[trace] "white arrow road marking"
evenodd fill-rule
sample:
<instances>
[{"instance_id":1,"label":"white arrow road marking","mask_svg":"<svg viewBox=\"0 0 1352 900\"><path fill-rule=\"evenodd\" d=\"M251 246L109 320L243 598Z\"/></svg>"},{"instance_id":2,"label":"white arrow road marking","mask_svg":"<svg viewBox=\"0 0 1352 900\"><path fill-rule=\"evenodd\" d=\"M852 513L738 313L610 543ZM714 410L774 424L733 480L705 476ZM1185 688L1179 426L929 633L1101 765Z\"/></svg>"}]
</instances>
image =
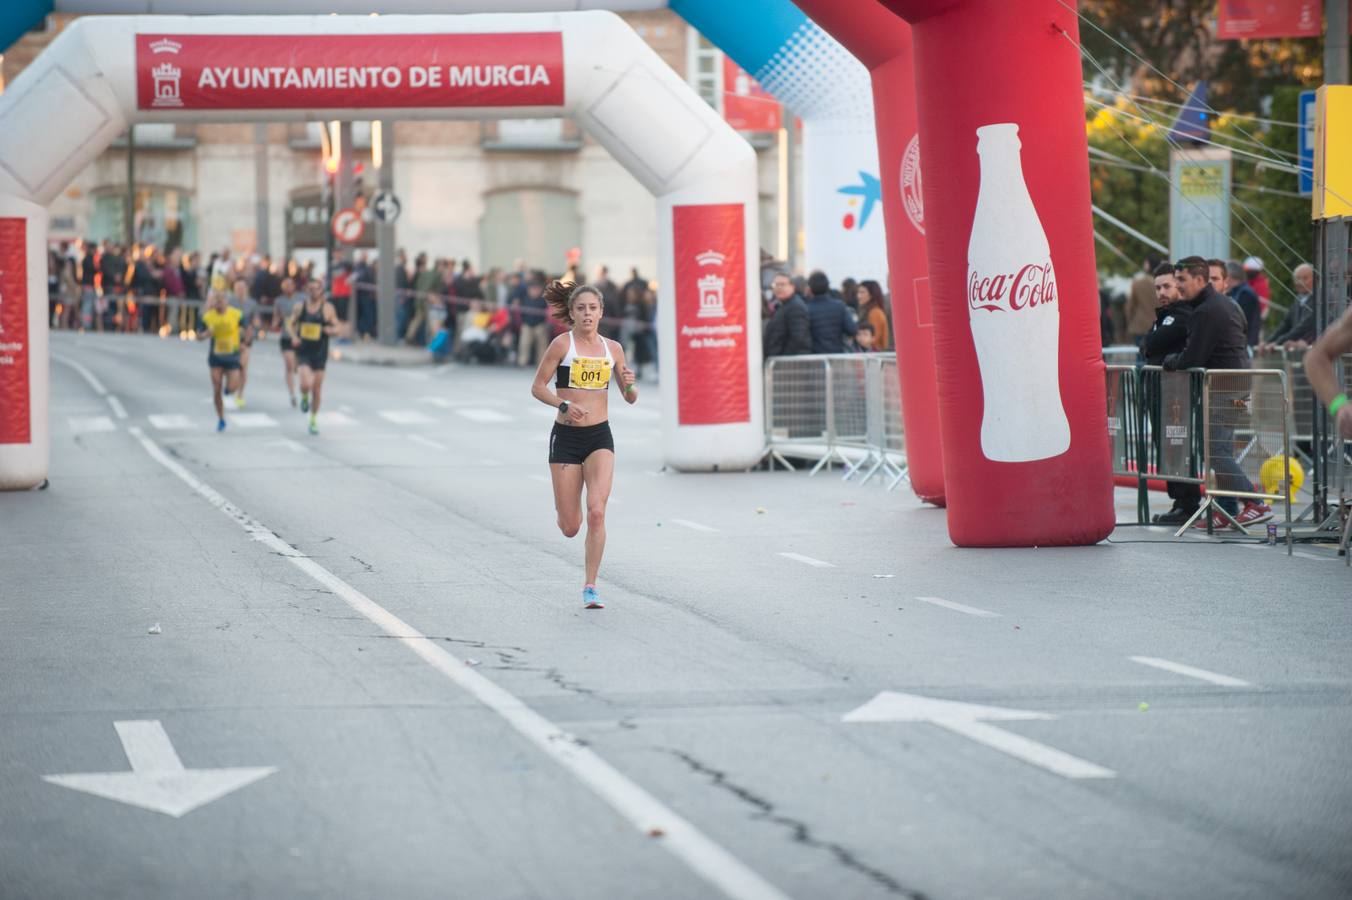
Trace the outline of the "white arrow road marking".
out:
<instances>
[{"instance_id":1,"label":"white arrow road marking","mask_svg":"<svg viewBox=\"0 0 1352 900\"><path fill-rule=\"evenodd\" d=\"M675 518L667 520L673 524L676 524L695 531L710 533L718 533L719 529L684 519Z\"/></svg>"},{"instance_id":2,"label":"white arrow road marking","mask_svg":"<svg viewBox=\"0 0 1352 900\"><path fill-rule=\"evenodd\" d=\"M435 420L423 413L416 410L397 409L380 411L378 415L388 421L400 425L419 425L434 424Z\"/></svg>"},{"instance_id":3,"label":"white arrow road marking","mask_svg":"<svg viewBox=\"0 0 1352 900\"><path fill-rule=\"evenodd\" d=\"M480 423L497 423L513 421L513 417L494 409L478 408L461 408L453 410L459 415L472 421Z\"/></svg>"},{"instance_id":4,"label":"white arrow road marking","mask_svg":"<svg viewBox=\"0 0 1352 900\"><path fill-rule=\"evenodd\" d=\"M276 767L185 769L158 719L113 722L131 766L131 772L85 773L43 776L43 781L178 818L193 810L276 772Z\"/></svg>"},{"instance_id":5,"label":"white arrow road marking","mask_svg":"<svg viewBox=\"0 0 1352 900\"><path fill-rule=\"evenodd\" d=\"M1140 664L1209 682L1217 685L1231 687L1243 687L1250 686L1250 682L1240 679L1164 659L1142 656L1130 656L1131 660Z\"/></svg>"},{"instance_id":6,"label":"white arrow road marking","mask_svg":"<svg viewBox=\"0 0 1352 900\"><path fill-rule=\"evenodd\" d=\"M68 423L72 431L77 434L84 433L93 433L115 431L117 426L107 416L93 416L91 417L68 417Z\"/></svg>"},{"instance_id":7,"label":"white arrow road marking","mask_svg":"<svg viewBox=\"0 0 1352 900\"><path fill-rule=\"evenodd\" d=\"M935 597L915 597L918 601L979 617L1001 617L998 613Z\"/></svg>"},{"instance_id":8,"label":"white arrow road marking","mask_svg":"<svg viewBox=\"0 0 1352 900\"><path fill-rule=\"evenodd\" d=\"M777 554L782 557L800 562L814 567L823 568L835 567L834 564L807 556L791 552L780 552Z\"/></svg>"},{"instance_id":9,"label":"white arrow road marking","mask_svg":"<svg viewBox=\"0 0 1352 900\"><path fill-rule=\"evenodd\" d=\"M130 431L151 457L255 539L333 593L354 610L497 715L522 736L581 782L642 834L661 838L661 846L728 897L737 900L788 900L786 895L723 847L576 738L532 709L521 699L480 674L435 642L286 542L169 457L137 427Z\"/></svg>"},{"instance_id":10,"label":"white arrow road marking","mask_svg":"<svg viewBox=\"0 0 1352 900\"><path fill-rule=\"evenodd\" d=\"M885 691L843 717L842 721L849 723L870 722L928 722L1066 778L1114 778L1116 773L1106 768L988 724L987 721L1017 721L1052 720L1057 717L1048 713L987 706L935 699L917 695Z\"/></svg>"},{"instance_id":11,"label":"white arrow road marking","mask_svg":"<svg viewBox=\"0 0 1352 900\"><path fill-rule=\"evenodd\" d=\"M115 415L119 419L127 419L128 415L120 400L114 395L107 394L106 399Z\"/></svg>"}]
</instances>

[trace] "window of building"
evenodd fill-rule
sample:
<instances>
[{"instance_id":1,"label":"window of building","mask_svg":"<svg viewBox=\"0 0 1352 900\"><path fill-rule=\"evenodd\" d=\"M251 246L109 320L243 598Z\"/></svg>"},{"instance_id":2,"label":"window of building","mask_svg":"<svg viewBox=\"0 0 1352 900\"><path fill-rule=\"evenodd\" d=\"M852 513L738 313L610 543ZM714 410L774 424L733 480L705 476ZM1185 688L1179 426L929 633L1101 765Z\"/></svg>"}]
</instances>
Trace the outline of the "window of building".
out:
<instances>
[{"instance_id":1,"label":"window of building","mask_svg":"<svg viewBox=\"0 0 1352 900\"><path fill-rule=\"evenodd\" d=\"M138 188L135 193L135 200L133 224L134 231L133 242L152 245L167 252L176 248L196 249L196 224L192 209L192 194L181 190L160 188ZM125 208L127 197L125 189L95 192L93 213L91 217L88 237L99 241L106 239L125 244Z\"/></svg>"},{"instance_id":2,"label":"window of building","mask_svg":"<svg viewBox=\"0 0 1352 900\"><path fill-rule=\"evenodd\" d=\"M721 104L723 89L723 52L692 27L688 27L687 36L687 80L696 91L711 107L721 112Z\"/></svg>"}]
</instances>

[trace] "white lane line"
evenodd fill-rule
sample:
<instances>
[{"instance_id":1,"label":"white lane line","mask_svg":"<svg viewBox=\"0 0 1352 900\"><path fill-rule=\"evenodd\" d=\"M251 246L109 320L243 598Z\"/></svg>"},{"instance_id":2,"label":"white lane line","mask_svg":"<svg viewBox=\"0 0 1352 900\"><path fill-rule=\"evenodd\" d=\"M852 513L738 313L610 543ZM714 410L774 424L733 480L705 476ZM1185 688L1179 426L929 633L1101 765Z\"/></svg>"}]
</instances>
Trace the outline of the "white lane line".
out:
<instances>
[{"instance_id":1,"label":"white lane line","mask_svg":"<svg viewBox=\"0 0 1352 900\"><path fill-rule=\"evenodd\" d=\"M204 423L182 414L152 414L147 417L151 425L160 430L189 430L202 427L206 427Z\"/></svg>"},{"instance_id":2,"label":"white lane line","mask_svg":"<svg viewBox=\"0 0 1352 900\"><path fill-rule=\"evenodd\" d=\"M106 399L116 417L124 420L128 418L128 414L117 396L108 393Z\"/></svg>"},{"instance_id":3,"label":"white lane line","mask_svg":"<svg viewBox=\"0 0 1352 900\"><path fill-rule=\"evenodd\" d=\"M448 447L434 440L425 437L419 434L412 434L407 437L411 441L425 446L438 451L447 451Z\"/></svg>"},{"instance_id":4,"label":"white lane line","mask_svg":"<svg viewBox=\"0 0 1352 900\"><path fill-rule=\"evenodd\" d=\"M277 446L288 450L293 453L302 454L311 452L306 446L294 440L286 438L280 438L266 442L266 446Z\"/></svg>"},{"instance_id":5,"label":"white lane line","mask_svg":"<svg viewBox=\"0 0 1352 900\"><path fill-rule=\"evenodd\" d=\"M443 409L452 409L455 404L450 398L426 395L420 398L421 402L427 403Z\"/></svg>"},{"instance_id":6,"label":"white lane line","mask_svg":"<svg viewBox=\"0 0 1352 900\"><path fill-rule=\"evenodd\" d=\"M1217 685L1231 687L1243 687L1250 686L1250 682L1237 678L1217 673L1164 659L1144 656L1130 656L1131 660L1140 664L1205 681Z\"/></svg>"},{"instance_id":7,"label":"white lane line","mask_svg":"<svg viewBox=\"0 0 1352 900\"><path fill-rule=\"evenodd\" d=\"M1000 617L998 613L935 597L919 597L915 598L922 602L970 615L987 618Z\"/></svg>"},{"instance_id":8,"label":"white lane line","mask_svg":"<svg viewBox=\"0 0 1352 900\"><path fill-rule=\"evenodd\" d=\"M572 735L530 708L520 699L478 672L281 538L166 455L139 427L129 430L154 459L251 536L342 599L356 611L500 717L515 730L568 771L645 836L660 836L661 845L727 896L736 900L789 900L784 893L614 767Z\"/></svg>"},{"instance_id":9,"label":"white lane line","mask_svg":"<svg viewBox=\"0 0 1352 900\"><path fill-rule=\"evenodd\" d=\"M92 372L81 364L64 356L53 353L50 358L70 367L80 374L95 392L101 396L106 395L107 390Z\"/></svg>"},{"instance_id":10,"label":"white lane line","mask_svg":"<svg viewBox=\"0 0 1352 900\"><path fill-rule=\"evenodd\" d=\"M532 474L527 476L532 480L547 484L552 484L552 479L548 476L537 474Z\"/></svg>"},{"instance_id":11,"label":"white lane line","mask_svg":"<svg viewBox=\"0 0 1352 900\"><path fill-rule=\"evenodd\" d=\"M1088 761L1008 731L986 722L971 720L951 720L937 723L946 729L1064 777L1073 779L1110 778L1116 777L1113 771Z\"/></svg>"},{"instance_id":12,"label":"white lane line","mask_svg":"<svg viewBox=\"0 0 1352 900\"><path fill-rule=\"evenodd\" d=\"M378 415L385 420L398 425L421 425L434 424L436 420L417 410L401 409L379 411Z\"/></svg>"},{"instance_id":13,"label":"white lane line","mask_svg":"<svg viewBox=\"0 0 1352 900\"><path fill-rule=\"evenodd\" d=\"M327 427L335 427L356 426L357 420L340 411L320 411L317 416L317 424Z\"/></svg>"},{"instance_id":14,"label":"white lane line","mask_svg":"<svg viewBox=\"0 0 1352 900\"><path fill-rule=\"evenodd\" d=\"M834 564L803 555L791 552L780 552L776 555L815 567L822 568L834 568Z\"/></svg>"},{"instance_id":15,"label":"white lane line","mask_svg":"<svg viewBox=\"0 0 1352 900\"><path fill-rule=\"evenodd\" d=\"M513 421L513 417L497 410L482 408L462 408L454 410L457 415L478 423L500 423Z\"/></svg>"},{"instance_id":16,"label":"white lane line","mask_svg":"<svg viewBox=\"0 0 1352 900\"><path fill-rule=\"evenodd\" d=\"M696 531L708 533L719 533L718 529L685 519L674 518L667 521L684 527Z\"/></svg>"},{"instance_id":17,"label":"white lane line","mask_svg":"<svg viewBox=\"0 0 1352 900\"><path fill-rule=\"evenodd\" d=\"M109 432L116 430L116 426L108 416L93 416L91 417L67 417L69 426L74 434Z\"/></svg>"}]
</instances>

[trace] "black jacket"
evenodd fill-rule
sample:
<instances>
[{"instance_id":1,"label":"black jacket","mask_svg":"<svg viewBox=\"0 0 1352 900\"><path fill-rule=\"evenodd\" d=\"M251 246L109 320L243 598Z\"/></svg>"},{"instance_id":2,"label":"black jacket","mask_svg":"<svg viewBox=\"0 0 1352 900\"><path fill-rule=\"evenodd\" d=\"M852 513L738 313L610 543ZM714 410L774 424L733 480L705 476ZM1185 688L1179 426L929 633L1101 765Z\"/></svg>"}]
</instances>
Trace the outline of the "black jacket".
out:
<instances>
[{"instance_id":1,"label":"black jacket","mask_svg":"<svg viewBox=\"0 0 1352 900\"><path fill-rule=\"evenodd\" d=\"M781 305L766 324L764 336L764 354L767 358L773 356L797 355L811 353L813 345L808 308L801 296L796 293Z\"/></svg>"},{"instance_id":2,"label":"black jacket","mask_svg":"<svg viewBox=\"0 0 1352 900\"><path fill-rule=\"evenodd\" d=\"M1247 347L1247 323L1238 305L1228 297L1217 292L1208 284L1198 296L1185 304L1192 307L1186 344L1182 351L1170 354L1163 360L1163 367L1170 370L1182 370L1199 367L1211 369L1246 369L1250 367L1250 359Z\"/></svg>"},{"instance_id":3,"label":"black jacket","mask_svg":"<svg viewBox=\"0 0 1352 900\"><path fill-rule=\"evenodd\" d=\"M1248 346L1255 346L1259 340L1261 323L1260 302L1259 298L1255 291L1244 282L1225 292L1238 305L1245 316L1247 325L1246 329Z\"/></svg>"},{"instance_id":4,"label":"black jacket","mask_svg":"<svg viewBox=\"0 0 1352 900\"><path fill-rule=\"evenodd\" d=\"M1299 297L1288 309L1281 323L1270 340L1276 344L1299 340L1313 342L1315 338L1315 321L1312 296L1307 294Z\"/></svg>"},{"instance_id":5,"label":"black jacket","mask_svg":"<svg viewBox=\"0 0 1352 900\"><path fill-rule=\"evenodd\" d=\"M1182 352L1186 344L1188 333L1188 324L1192 316L1193 308L1190 304L1180 302L1160 307L1156 311L1156 320L1143 340L1141 350L1147 365L1161 365L1167 355Z\"/></svg>"},{"instance_id":6,"label":"black jacket","mask_svg":"<svg viewBox=\"0 0 1352 900\"><path fill-rule=\"evenodd\" d=\"M840 298L829 295L812 296L807 305L811 334L811 353L845 353L844 337L857 334L857 321L844 302Z\"/></svg>"}]
</instances>

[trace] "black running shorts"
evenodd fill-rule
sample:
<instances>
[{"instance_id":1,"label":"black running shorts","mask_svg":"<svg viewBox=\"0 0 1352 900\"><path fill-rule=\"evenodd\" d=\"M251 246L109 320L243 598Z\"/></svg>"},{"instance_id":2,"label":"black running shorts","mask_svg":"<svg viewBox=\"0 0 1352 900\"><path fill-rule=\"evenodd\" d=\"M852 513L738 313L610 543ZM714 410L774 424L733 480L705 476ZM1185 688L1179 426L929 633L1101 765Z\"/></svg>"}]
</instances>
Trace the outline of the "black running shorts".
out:
<instances>
[{"instance_id":1,"label":"black running shorts","mask_svg":"<svg viewBox=\"0 0 1352 900\"><path fill-rule=\"evenodd\" d=\"M554 464L581 464L596 450L608 450L614 452L614 442L608 421L588 426L570 426L556 423L551 433L549 448L549 463Z\"/></svg>"},{"instance_id":2,"label":"black running shorts","mask_svg":"<svg viewBox=\"0 0 1352 900\"><path fill-rule=\"evenodd\" d=\"M326 347L307 347L303 342L295 349L298 366L305 366L315 371L323 371L326 365L328 353Z\"/></svg>"},{"instance_id":3,"label":"black running shorts","mask_svg":"<svg viewBox=\"0 0 1352 900\"><path fill-rule=\"evenodd\" d=\"M209 367L227 370L237 370L241 369L241 357L239 353L221 355L215 354L210 354L208 358Z\"/></svg>"}]
</instances>

